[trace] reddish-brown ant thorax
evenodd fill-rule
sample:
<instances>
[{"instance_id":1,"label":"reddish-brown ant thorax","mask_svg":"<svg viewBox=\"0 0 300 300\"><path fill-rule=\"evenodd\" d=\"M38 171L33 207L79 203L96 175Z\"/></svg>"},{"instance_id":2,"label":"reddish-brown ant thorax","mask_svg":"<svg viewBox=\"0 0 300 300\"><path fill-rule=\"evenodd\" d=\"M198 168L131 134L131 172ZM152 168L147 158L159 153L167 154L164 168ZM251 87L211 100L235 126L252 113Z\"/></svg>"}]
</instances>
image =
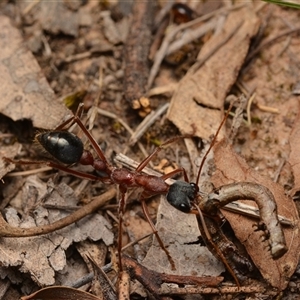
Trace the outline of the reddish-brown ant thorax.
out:
<instances>
[{"instance_id":1,"label":"reddish-brown ant thorax","mask_svg":"<svg viewBox=\"0 0 300 300\"><path fill-rule=\"evenodd\" d=\"M134 173L132 173L126 169L125 168L121 168L119 169L114 169L114 170L111 175L112 181L117 184L119 184L126 185L131 187L136 186L135 182Z\"/></svg>"}]
</instances>

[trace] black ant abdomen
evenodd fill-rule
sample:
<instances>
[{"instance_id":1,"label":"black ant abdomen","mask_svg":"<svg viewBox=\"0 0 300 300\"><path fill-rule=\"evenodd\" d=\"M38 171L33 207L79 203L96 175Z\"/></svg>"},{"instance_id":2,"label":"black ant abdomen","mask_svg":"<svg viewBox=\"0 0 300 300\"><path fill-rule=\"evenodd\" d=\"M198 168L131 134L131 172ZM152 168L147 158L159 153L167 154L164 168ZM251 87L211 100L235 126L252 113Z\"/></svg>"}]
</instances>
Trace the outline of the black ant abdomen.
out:
<instances>
[{"instance_id":1,"label":"black ant abdomen","mask_svg":"<svg viewBox=\"0 0 300 300\"><path fill-rule=\"evenodd\" d=\"M43 133L37 135L36 138L43 148L56 159L61 162L65 164L73 164L79 162L82 156L84 149L83 143L80 138L73 134L67 131L53 131L49 132Z\"/></svg>"}]
</instances>

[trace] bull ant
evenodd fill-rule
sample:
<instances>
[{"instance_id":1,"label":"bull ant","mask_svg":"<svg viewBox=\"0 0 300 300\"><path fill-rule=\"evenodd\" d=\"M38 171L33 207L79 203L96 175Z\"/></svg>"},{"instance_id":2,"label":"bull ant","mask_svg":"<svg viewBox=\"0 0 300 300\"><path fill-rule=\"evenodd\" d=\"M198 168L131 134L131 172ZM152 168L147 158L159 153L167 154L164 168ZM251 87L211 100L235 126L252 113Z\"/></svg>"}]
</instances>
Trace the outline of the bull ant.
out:
<instances>
[{"instance_id":1,"label":"bull ant","mask_svg":"<svg viewBox=\"0 0 300 300\"><path fill-rule=\"evenodd\" d=\"M114 167L108 162L101 148L79 118L82 108L81 104L76 114L68 119L52 131L37 134L36 139L57 162L51 161L18 161L8 158L4 159L10 162L20 164L45 164L53 168L61 170L74 176L95 181L100 181L106 184L118 184L121 194L119 205L119 230L118 241L119 267L122 271L121 251L122 243L122 219L126 204L126 194L129 188L143 188L139 199L145 216L151 227L161 247L167 256L172 268L175 269L175 264L169 252L164 245L149 215L145 200L153 196L162 194L167 195L167 201L178 210L187 213L195 213L198 217L200 230L209 250L221 260L238 285L241 276L237 269L236 265L249 269L253 268L251 263L239 254L234 244L228 240L222 232L221 226L222 220L219 208L237 199L246 199L256 201L260 209L261 218L267 229L271 253L274 259L281 257L287 250L284 236L277 217L275 200L271 192L265 187L252 183L241 183L226 185L213 190L207 194L200 193L198 185L202 168L208 154L216 142L217 136L228 116L230 108L220 125L201 163L195 183L189 183L187 175L183 168L178 168L167 174L161 176L145 175L143 170L154 156L165 147L178 139L178 137L172 138L155 149L153 153L143 160L134 171L123 168ZM91 152L84 148L82 139L66 130L76 122L89 141L97 156L93 156ZM72 169L72 165L77 163L92 166L98 175L90 174ZM179 173L183 173L185 181L176 181L170 186L164 181Z\"/></svg>"}]
</instances>

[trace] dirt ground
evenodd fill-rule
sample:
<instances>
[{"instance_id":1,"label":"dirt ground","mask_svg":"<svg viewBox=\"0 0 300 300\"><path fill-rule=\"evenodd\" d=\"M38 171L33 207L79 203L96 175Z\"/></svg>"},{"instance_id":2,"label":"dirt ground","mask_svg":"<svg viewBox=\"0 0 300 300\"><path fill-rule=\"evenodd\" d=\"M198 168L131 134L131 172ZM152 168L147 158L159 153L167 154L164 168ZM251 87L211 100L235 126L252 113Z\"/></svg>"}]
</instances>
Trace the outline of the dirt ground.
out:
<instances>
[{"instance_id":1,"label":"dirt ground","mask_svg":"<svg viewBox=\"0 0 300 300\"><path fill-rule=\"evenodd\" d=\"M130 299L159 299L299 299L300 288L299 249L299 200L300 178L298 149L300 145L299 97L300 45L300 10L254 1L186 1L184 5L173 1L93 1L89 0L59 1L0 1L0 58L0 87L2 98L0 102L0 157L37 163L23 164L1 159L0 273L0 299L44 299L51 297L58 299ZM227 222L218 225L239 249L228 253L228 247L218 234L215 242L229 266L215 258L216 248L207 247L199 240L201 223L194 215L181 213L166 202L166 190L147 200L148 211L175 265L175 269L154 237L138 200L145 184L126 193L127 205L123 223L122 244L134 243L122 252L131 257L123 260L124 270L130 270L131 290L117 280L119 275L117 258L119 206L122 191L107 178L107 170L96 171L89 165L73 164L71 174L65 172L67 167L50 155L39 143L35 136L55 129L75 113L80 102L84 104L80 118L101 148L110 168L123 166L132 170L159 145L164 145L143 171L167 174L180 167L184 167L190 181L196 182L200 164L233 98L236 102L207 158L198 183L202 185L208 179L216 188L233 183L237 199L247 199L241 183L250 181L259 195L263 194L261 186L268 188L274 197L282 225L265 222L268 232L254 231L259 218L244 214L257 208L255 201L238 201L249 206L233 211L221 210ZM282 228L287 252L280 258L272 258L272 248L276 243L272 236L273 227ZM261 217L274 218L270 197L259 206ZM95 150L79 126L72 126L69 130L78 135L96 158ZM251 270L238 277L244 257L252 263ZM57 286L35 296L24 297L49 286ZM231 262L236 251L241 251L241 260ZM88 174L85 179L75 177L77 171ZM204 198L212 193L200 189ZM80 286L79 290L58 288ZM104 266L108 279L99 271ZM200 285L198 278L204 276L206 281ZM162 144L174 137L173 144ZM174 177L183 180L182 172ZM170 274L169 281L161 274ZM138 243L133 242L149 235ZM185 135L190 138L174 138Z\"/></svg>"}]
</instances>

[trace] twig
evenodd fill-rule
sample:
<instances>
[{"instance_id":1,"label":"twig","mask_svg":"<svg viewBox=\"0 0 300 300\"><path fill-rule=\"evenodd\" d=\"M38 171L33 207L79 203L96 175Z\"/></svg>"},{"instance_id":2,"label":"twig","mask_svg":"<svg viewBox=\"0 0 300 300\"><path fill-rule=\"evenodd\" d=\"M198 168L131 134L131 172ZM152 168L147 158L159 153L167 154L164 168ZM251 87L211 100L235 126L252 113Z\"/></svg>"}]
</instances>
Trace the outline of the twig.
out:
<instances>
[{"instance_id":1,"label":"twig","mask_svg":"<svg viewBox=\"0 0 300 300\"><path fill-rule=\"evenodd\" d=\"M13 227L8 224L4 219L0 213L0 237L26 237L47 234L59 229L63 228L71 224L76 222L95 211L104 205L106 202L115 197L116 191L113 187L106 192L99 196L89 203L84 206L80 207L78 210L64 218L61 219L51 224L37 227L29 228L25 228Z\"/></svg>"},{"instance_id":2,"label":"twig","mask_svg":"<svg viewBox=\"0 0 300 300\"><path fill-rule=\"evenodd\" d=\"M256 96L256 92L254 92L249 99L247 105L247 117L248 125L250 128L251 124L251 107L252 103Z\"/></svg>"},{"instance_id":3,"label":"twig","mask_svg":"<svg viewBox=\"0 0 300 300\"><path fill-rule=\"evenodd\" d=\"M169 106L169 103L167 103L162 106L163 107L158 108L155 112L153 111L139 124L135 131L136 132L133 132L129 141L129 145L132 146L138 141L143 134L147 131L150 126L154 124L155 121L164 113L165 113Z\"/></svg>"},{"instance_id":4,"label":"twig","mask_svg":"<svg viewBox=\"0 0 300 300\"><path fill-rule=\"evenodd\" d=\"M225 206L221 208L235 213L237 213L238 211L239 214L244 215L249 217L258 218L260 217L259 210L259 209L249 205L247 205L243 203L234 201L234 202L229 203ZM292 221L280 215L278 215L278 218L281 224L284 225L291 227L293 227L296 225Z\"/></svg>"},{"instance_id":5,"label":"twig","mask_svg":"<svg viewBox=\"0 0 300 300\"><path fill-rule=\"evenodd\" d=\"M143 284L143 286L149 290L157 299L162 299L157 296L160 294L161 285L164 283L176 283L182 285L182 284L193 285L212 286L210 287L218 286L223 279L223 277L208 277L186 276L182 276L159 273L152 270L149 270L132 259L124 255L122 257L122 261L124 268L128 270L131 277L136 279Z\"/></svg>"},{"instance_id":6,"label":"twig","mask_svg":"<svg viewBox=\"0 0 300 300\"><path fill-rule=\"evenodd\" d=\"M135 133L133 131L125 121L116 115L112 113L102 109L98 108L98 113L109 118L111 118L120 123L130 134L131 136ZM140 149L144 156L145 157L149 156L148 155L148 154L142 143L140 143L138 142L139 149ZM128 145L124 150L125 154L127 151ZM151 166L151 161L150 164Z\"/></svg>"},{"instance_id":7,"label":"twig","mask_svg":"<svg viewBox=\"0 0 300 300\"><path fill-rule=\"evenodd\" d=\"M44 172L49 171L54 169L50 167L41 167L43 168L34 169L25 171L11 172L5 175L7 177L11 177L26 176L39 173L42 172Z\"/></svg>"},{"instance_id":8,"label":"twig","mask_svg":"<svg viewBox=\"0 0 300 300\"><path fill-rule=\"evenodd\" d=\"M257 284L253 286L243 286L239 287L233 286L213 288L205 287L189 287L181 288L169 286L163 286L163 287L159 289L159 295L185 295L200 294L198 295L207 294L215 294L219 295L228 294L251 294L260 293L264 294L266 290L264 286ZM272 293L274 296L278 293L274 292Z\"/></svg>"},{"instance_id":9,"label":"twig","mask_svg":"<svg viewBox=\"0 0 300 300\"><path fill-rule=\"evenodd\" d=\"M261 111L268 112L276 114L279 114L280 112L278 108L275 108L263 105L256 103L256 105Z\"/></svg>"},{"instance_id":10,"label":"twig","mask_svg":"<svg viewBox=\"0 0 300 300\"><path fill-rule=\"evenodd\" d=\"M23 9L22 14L24 15L28 14L41 0L35 0L31 2L29 2L29 4Z\"/></svg>"},{"instance_id":11,"label":"twig","mask_svg":"<svg viewBox=\"0 0 300 300\"><path fill-rule=\"evenodd\" d=\"M118 299L121 300L129 300L130 298L130 277L127 271L122 271L119 275L118 293Z\"/></svg>"},{"instance_id":12,"label":"twig","mask_svg":"<svg viewBox=\"0 0 300 300\"><path fill-rule=\"evenodd\" d=\"M172 7L175 2L175 0L170 0L166 3L165 3L161 10L159 11L154 20L154 30L156 30L159 25L165 17L168 14Z\"/></svg>"},{"instance_id":13,"label":"twig","mask_svg":"<svg viewBox=\"0 0 300 300\"><path fill-rule=\"evenodd\" d=\"M126 63L124 74L124 92L125 98L133 107L133 101L138 100L145 95L146 89L147 77L149 73L148 56L151 43L152 35L151 31L154 12L154 1L135 1L133 5L132 22L130 32L125 46L124 53L125 65Z\"/></svg>"},{"instance_id":14,"label":"twig","mask_svg":"<svg viewBox=\"0 0 300 300\"><path fill-rule=\"evenodd\" d=\"M74 288L78 288L84 285L89 283L93 280L94 276L94 274L95 273L91 272L82 277L77 280L69 285L70 286ZM108 263L108 264L102 267L103 272L107 273L112 270L112 263Z\"/></svg>"},{"instance_id":15,"label":"twig","mask_svg":"<svg viewBox=\"0 0 300 300\"><path fill-rule=\"evenodd\" d=\"M172 95L176 89L178 85L178 83L170 83L170 84L162 86L155 87L148 91L147 94L148 97L155 96L155 95L168 94Z\"/></svg>"}]
</instances>

